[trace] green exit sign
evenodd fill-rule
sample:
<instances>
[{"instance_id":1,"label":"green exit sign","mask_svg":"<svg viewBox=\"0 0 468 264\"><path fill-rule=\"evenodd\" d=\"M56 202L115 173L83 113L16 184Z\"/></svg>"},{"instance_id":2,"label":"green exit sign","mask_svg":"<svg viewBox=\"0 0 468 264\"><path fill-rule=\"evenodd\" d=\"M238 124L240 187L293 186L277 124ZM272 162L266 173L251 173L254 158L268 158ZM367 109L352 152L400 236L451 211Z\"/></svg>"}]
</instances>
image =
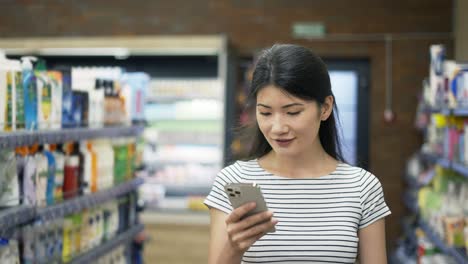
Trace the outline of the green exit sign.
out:
<instances>
[{"instance_id":1,"label":"green exit sign","mask_svg":"<svg viewBox=\"0 0 468 264\"><path fill-rule=\"evenodd\" d=\"M294 38L316 38L323 37L325 34L325 27L323 23L319 22L297 22L293 24L292 29L292 34Z\"/></svg>"}]
</instances>

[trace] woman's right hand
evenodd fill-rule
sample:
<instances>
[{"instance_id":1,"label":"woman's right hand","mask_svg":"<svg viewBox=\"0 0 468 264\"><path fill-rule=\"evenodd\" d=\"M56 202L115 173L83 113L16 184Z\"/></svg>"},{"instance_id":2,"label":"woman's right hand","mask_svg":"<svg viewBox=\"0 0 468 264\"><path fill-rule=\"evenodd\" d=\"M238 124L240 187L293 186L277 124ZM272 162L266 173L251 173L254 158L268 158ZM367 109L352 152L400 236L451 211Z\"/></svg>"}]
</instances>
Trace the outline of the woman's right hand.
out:
<instances>
[{"instance_id":1,"label":"woman's right hand","mask_svg":"<svg viewBox=\"0 0 468 264\"><path fill-rule=\"evenodd\" d=\"M232 249L238 253L243 255L250 247L253 244L270 230L277 224L278 220L272 217L274 212L270 211L262 212L245 218L241 220L242 217L257 206L252 202L241 206L231 212L226 220L228 239Z\"/></svg>"}]
</instances>

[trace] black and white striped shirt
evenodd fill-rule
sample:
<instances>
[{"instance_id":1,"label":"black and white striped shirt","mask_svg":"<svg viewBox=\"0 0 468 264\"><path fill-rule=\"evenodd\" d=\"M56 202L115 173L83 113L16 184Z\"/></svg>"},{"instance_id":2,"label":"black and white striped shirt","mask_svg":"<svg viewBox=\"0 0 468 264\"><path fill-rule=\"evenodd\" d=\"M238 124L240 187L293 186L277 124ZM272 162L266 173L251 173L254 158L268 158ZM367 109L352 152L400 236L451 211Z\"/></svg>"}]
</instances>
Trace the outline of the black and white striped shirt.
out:
<instances>
[{"instance_id":1,"label":"black and white striped shirt","mask_svg":"<svg viewBox=\"0 0 468 264\"><path fill-rule=\"evenodd\" d=\"M238 161L220 171L215 180L211 191L204 202L208 207L220 210L228 214L233 210L224 189L224 185L233 182L255 182L260 186L269 209L274 212L274 216L278 221L275 233L268 233L250 247L243 257L243 263L354 263L356 259L358 250L358 230L369 225L391 213L384 200L383 190L379 181L374 175L360 168L341 163L337 167L335 171L330 174L316 178L288 178L271 174L259 166L257 159L248 161Z\"/></svg>"}]
</instances>

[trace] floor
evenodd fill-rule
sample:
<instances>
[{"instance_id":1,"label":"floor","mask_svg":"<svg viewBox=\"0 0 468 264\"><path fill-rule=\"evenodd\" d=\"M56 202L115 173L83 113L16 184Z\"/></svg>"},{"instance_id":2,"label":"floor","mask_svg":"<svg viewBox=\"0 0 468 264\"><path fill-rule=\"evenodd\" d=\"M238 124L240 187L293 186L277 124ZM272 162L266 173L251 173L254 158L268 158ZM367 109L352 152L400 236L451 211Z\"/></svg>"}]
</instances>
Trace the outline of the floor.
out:
<instances>
[{"instance_id":1,"label":"floor","mask_svg":"<svg viewBox=\"0 0 468 264\"><path fill-rule=\"evenodd\" d=\"M209 225L191 225L169 224L145 224L145 232L149 237L149 239L145 245L144 252L145 263L148 264L206 264L208 251L209 229Z\"/></svg>"}]
</instances>

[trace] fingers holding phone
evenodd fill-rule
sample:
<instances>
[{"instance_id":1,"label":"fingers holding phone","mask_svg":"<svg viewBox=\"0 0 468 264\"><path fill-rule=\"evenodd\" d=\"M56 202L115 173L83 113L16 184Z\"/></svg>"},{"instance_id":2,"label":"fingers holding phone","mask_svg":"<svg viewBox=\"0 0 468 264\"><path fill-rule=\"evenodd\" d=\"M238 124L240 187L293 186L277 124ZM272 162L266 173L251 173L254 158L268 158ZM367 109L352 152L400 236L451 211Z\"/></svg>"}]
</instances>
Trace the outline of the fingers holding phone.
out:
<instances>
[{"instance_id":1,"label":"fingers holding phone","mask_svg":"<svg viewBox=\"0 0 468 264\"><path fill-rule=\"evenodd\" d=\"M274 212L268 211L260 212L247 217L242 217L255 208L255 203L251 204L246 204L234 210L228 217L226 221L228 237L231 243L236 249L244 252L253 244L264 235L272 230L278 221L272 217Z\"/></svg>"},{"instance_id":2,"label":"fingers holding phone","mask_svg":"<svg viewBox=\"0 0 468 264\"><path fill-rule=\"evenodd\" d=\"M255 183L251 184L247 183L232 183L225 186L225 190L234 209L226 220L228 237L231 243L237 250L245 251L254 243L264 235L269 232L275 232L275 226L278 221L273 218L273 212L268 210L260 188Z\"/></svg>"}]
</instances>

